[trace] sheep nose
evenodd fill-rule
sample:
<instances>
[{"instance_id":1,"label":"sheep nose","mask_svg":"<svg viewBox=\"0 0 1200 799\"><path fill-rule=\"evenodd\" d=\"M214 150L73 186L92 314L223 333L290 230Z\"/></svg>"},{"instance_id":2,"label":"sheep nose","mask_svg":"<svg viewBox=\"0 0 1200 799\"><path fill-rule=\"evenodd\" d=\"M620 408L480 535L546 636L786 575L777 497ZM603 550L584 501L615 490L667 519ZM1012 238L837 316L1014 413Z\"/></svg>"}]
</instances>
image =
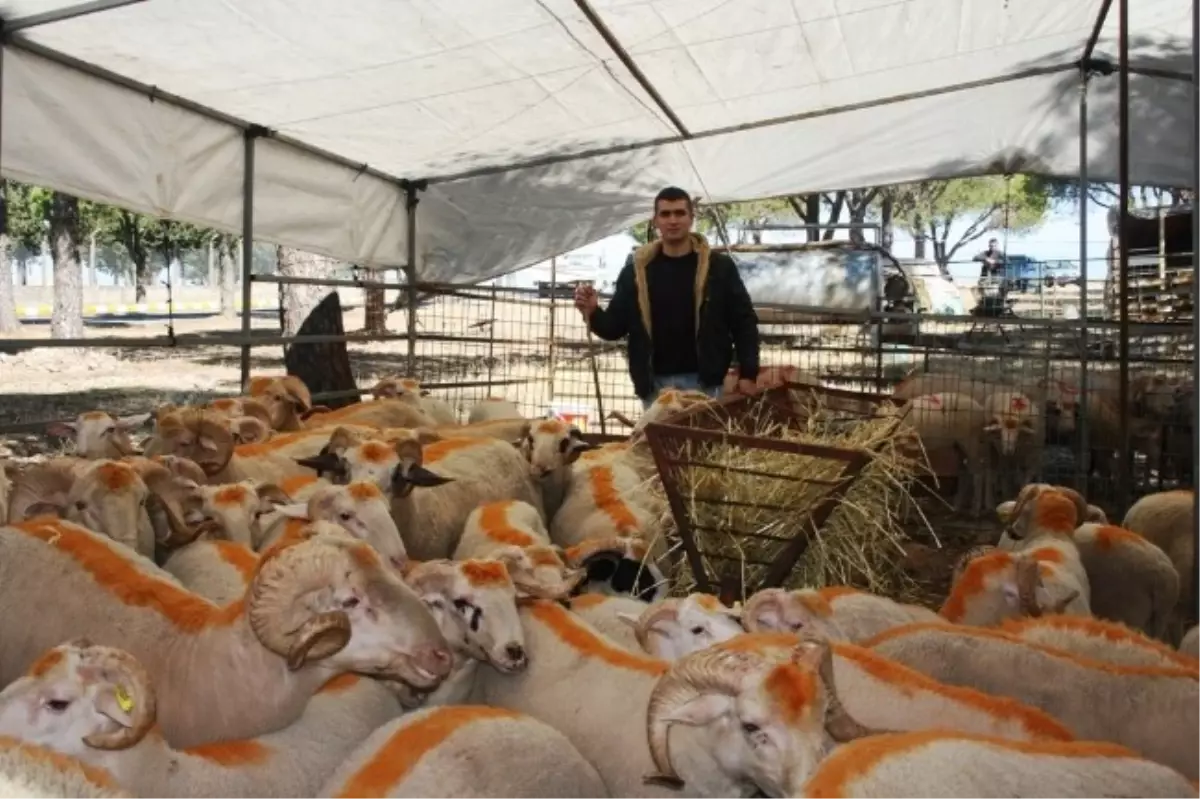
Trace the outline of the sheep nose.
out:
<instances>
[{"instance_id":1,"label":"sheep nose","mask_svg":"<svg viewBox=\"0 0 1200 799\"><path fill-rule=\"evenodd\" d=\"M524 648L520 644L510 643L505 647L505 653L508 659L514 663L524 662L526 655Z\"/></svg>"}]
</instances>

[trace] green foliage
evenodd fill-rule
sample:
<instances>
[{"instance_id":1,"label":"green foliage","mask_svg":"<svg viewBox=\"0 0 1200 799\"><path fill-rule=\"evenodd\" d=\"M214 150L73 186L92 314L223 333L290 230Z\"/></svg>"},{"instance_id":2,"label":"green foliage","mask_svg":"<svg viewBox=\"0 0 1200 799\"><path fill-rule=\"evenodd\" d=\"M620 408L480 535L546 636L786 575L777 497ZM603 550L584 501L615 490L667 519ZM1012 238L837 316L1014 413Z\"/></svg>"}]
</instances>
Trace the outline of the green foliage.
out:
<instances>
[{"instance_id":1,"label":"green foliage","mask_svg":"<svg viewBox=\"0 0 1200 799\"><path fill-rule=\"evenodd\" d=\"M944 265L950 262L961 248L995 230L1006 229L1018 233L1032 230L1041 225L1054 202L1050 189L1045 180L1022 175L1015 175L1010 177L996 176L916 183L895 187L894 196L894 220L916 239L921 238L933 242L933 256L938 263Z\"/></svg>"}]
</instances>

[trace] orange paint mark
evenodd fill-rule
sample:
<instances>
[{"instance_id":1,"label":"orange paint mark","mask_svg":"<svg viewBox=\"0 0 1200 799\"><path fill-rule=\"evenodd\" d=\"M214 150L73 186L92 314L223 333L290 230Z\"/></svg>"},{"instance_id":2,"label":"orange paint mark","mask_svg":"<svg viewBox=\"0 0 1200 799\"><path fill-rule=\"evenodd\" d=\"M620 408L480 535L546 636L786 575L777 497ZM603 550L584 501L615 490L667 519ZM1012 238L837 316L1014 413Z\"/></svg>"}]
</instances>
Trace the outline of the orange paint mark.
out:
<instances>
[{"instance_id":1,"label":"orange paint mark","mask_svg":"<svg viewBox=\"0 0 1200 799\"><path fill-rule=\"evenodd\" d=\"M1041 628L1050 628L1079 633L1094 638L1101 638L1113 643L1137 647L1152 652L1184 669L1200 671L1200 662L1121 624L1090 617L1058 615L1035 618L1008 619L1002 623L1001 629L1019 636L1024 631Z\"/></svg>"},{"instance_id":2,"label":"orange paint mark","mask_svg":"<svg viewBox=\"0 0 1200 799\"><path fill-rule=\"evenodd\" d=\"M443 706L425 717L401 727L387 739L359 769L347 779L335 796L340 797L387 797L394 786L405 778L427 754L436 749L461 728L478 721L507 720L520 718L520 714L506 709L484 706Z\"/></svg>"},{"instance_id":3,"label":"orange paint mark","mask_svg":"<svg viewBox=\"0 0 1200 799\"><path fill-rule=\"evenodd\" d=\"M467 560L462 562L459 568L461 572L470 584L476 587L484 587L507 584L511 582L508 572L504 564L498 561L490 560Z\"/></svg>"},{"instance_id":4,"label":"orange paint mark","mask_svg":"<svg viewBox=\"0 0 1200 799\"><path fill-rule=\"evenodd\" d=\"M1114 547L1123 545L1134 546L1141 546L1149 543L1146 539L1136 533L1114 525L1102 525L1095 530L1095 539L1098 547L1102 550L1109 550Z\"/></svg>"},{"instance_id":5,"label":"orange paint mark","mask_svg":"<svg viewBox=\"0 0 1200 799\"><path fill-rule=\"evenodd\" d=\"M931 622L917 622L885 630L859 643L860 647L872 649L890 640L904 636L928 632L1000 641L1032 650L1056 659L1071 662L1081 667L1121 675L1147 676L1198 679L1196 669L1165 666L1134 666L1118 665L1077 655L1063 650L1022 639L1010 633L996 629L968 626L949 628L941 623Z\"/></svg>"},{"instance_id":6,"label":"orange paint mark","mask_svg":"<svg viewBox=\"0 0 1200 799\"><path fill-rule=\"evenodd\" d=\"M725 607L716 596L704 593L689 594L689 598L697 605L704 610L709 612L716 613L722 611Z\"/></svg>"},{"instance_id":7,"label":"orange paint mark","mask_svg":"<svg viewBox=\"0 0 1200 799\"><path fill-rule=\"evenodd\" d=\"M353 416L368 407L373 403L357 402L343 407L316 414L310 417L309 421L310 423L314 420L325 421L339 419L343 419L348 416Z\"/></svg>"},{"instance_id":8,"label":"orange paint mark","mask_svg":"<svg viewBox=\"0 0 1200 799\"><path fill-rule=\"evenodd\" d=\"M232 484L221 487L213 496L213 501L216 505L223 506L235 505L240 506L246 503L248 499L248 492L244 486L236 484Z\"/></svg>"},{"instance_id":9,"label":"orange paint mark","mask_svg":"<svg viewBox=\"0 0 1200 799\"><path fill-rule=\"evenodd\" d=\"M809 612L818 617L826 618L832 615L833 610L828 601L817 592L801 590L796 591L792 594L800 604L804 606Z\"/></svg>"},{"instance_id":10,"label":"orange paint mark","mask_svg":"<svg viewBox=\"0 0 1200 799\"><path fill-rule=\"evenodd\" d=\"M524 550L531 563L536 566L550 566L559 568L563 568L565 565L557 552L551 548L546 546L533 546L528 547Z\"/></svg>"},{"instance_id":11,"label":"orange paint mark","mask_svg":"<svg viewBox=\"0 0 1200 799\"><path fill-rule=\"evenodd\" d=\"M245 545L230 541L222 540L212 541L221 560L228 564L238 571L247 586L251 581L258 564L259 558L255 552Z\"/></svg>"},{"instance_id":12,"label":"orange paint mark","mask_svg":"<svg viewBox=\"0 0 1200 799\"><path fill-rule=\"evenodd\" d=\"M296 475L283 478L277 484L284 494L293 497L304 489L316 483L320 479L314 475Z\"/></svg>"},{"instance_id":13,"label":"orange paint mark","mask_svg":"<svg viewBox=\"0 0 1200 799\"><path fill-rule=\"evenodd\" d=\"M621 499L616 490L613 469L607 466L596 466L590 468L588 472L594 504L610 518L619 534L632 535L639 532L637 520L625 502Z\"/></svg>"},{"instance_id":14,"label":"orange paint mark","mask_svg":"<svg viewBox=\"0 0 1200 799\"><path fill-rule=\"evenodd\" d=\"M233 399L226 398L224 399L217 399L210 402L210 407L217 410L230 411L237 409L240 405L240 401Z\"/></svg>"},{"instance_id":15,"label":"orange paint mark","mask_svg":"<svg viewBox=\"0 0 1200 799\"><path fill-rule=\"evenodd\" d=\"M206 629L231 625L242 617L245 605L240 601L221 608L178 586L146 574L107 545L97 536L69 523L54 519L35 519L10 525L14 529L45 542L72 560L92 577L97 584L125 605L144 608L155 612L183 632L196 633Z\"/></svg>"},{"instance_id":16,"label":"orange paint mark","mask_svg":"<svg viewBox=\"0 0 1200 799\"><path fill-rule=\"evenodd\" d=\"M1079 758L1093 757L1114 758L1139 758L1135 752L1119 745L1106 743L1063 741L1024 742L964 732L949 732L937 730L920 731L872 736L856 741L853 746L838 747L822 762L814 775L804 786L803 795L810 797L842 797L855 794L853 783L865 777L885 760L902 756L919 748L942 741L974 741L996 749L1033 755Z\"/></svg>"},{"instance_id":17,"label":"orange paint mark","mask_svg":"<svg viewBox=\"0 0 1200 799\"><path fill-rule=\"evenodd\" d=\"M185 754L204 759L216 764L227 767L237 767L259 765L268 761L272 753L271 749L255 739L232 741L218 741L187 748L183 750Z\"/></svg>"},{"instance_id":18,"label":"orange paint mark","mask_svg":"<svg viewBox=\"0 0 1200 799\"><path fill-rule=\"evenodd\" d=\"M1065 562L1065 557L1062 551L1053 547L1040 547L1033 550L1028 553L1032 558L1040 563L1044 563L1061 564Z\"/></svg>"},{"instance_id":19,"label":"orange paint mark","mask_svg":"<svg viewBox=\"0 0 1200 799\"><path fill-rule=\"evenodd\" d=\"M557 419L547 419L539 422L535 428L535 432L545 434L555 435L565 433L567 429L565 423Z\"/></svg>"},{"instance_id":20,"label":"orange paint mark","mask_svg":"<svg viewBox=\"0 0 1200 799\"><path fill-rule=\"evenodd\" d=\"M586 610L598 607L608 602L613 598L607 595L588 592L570 598L569 602L572 610Z\"/></svg>"},{"instance_id":21,"label":"orange paint mark","mask_svg":"<svg viewBox=\"0 0 1200 799\"><path fill-rule=\"evenodd\" d=\"M776 665L767 675L763 684L764 691L776 707L780 710L785 723L796 725L809 713L818 691L818 684L815 674L810 670L801 668L791 663Z\"/></svg>"},{"instance_id":22,"label":"orange paint mark","mask_svg":"<svg viewBox=\"0 0 1200 799\"><path fill-rule=\"evenodd\" d=\"M368 441L359 446L359 455L365 462L376 464L385 464L391 461L396 455L395 449L377 441Z\"/></svg>"},{"instance_id":23,"label":"orange paint mark","mask_svg":"<svg viewBox=\"0 0 1200 799\"><path fill-rule=\"evenodd\" d=\"M966 614L968 602L973 598L983 593L987 589L990 578L1008 569L1012 564L1013 559L1010 553L1001 551L989 553L971 560L954 584L948 597L939 612L942 617L954 623L960 623Z\"/></svg>"},{"instance_id":24,"label":"orange paint mark","mask_svg":"<svg viewBox=\"0 0 1200 799\"><path fill-rule=\"evenodd\" d=\"M363 679L352 673L344 673L333 678L324 683L317 691L318 694L334 694L343 692L356 686Z\"/></svg>"},{"instance_id":25,"label":"orange paint mark","mask_svg":"<svg viewBox=\"0 0 1200 799\"><path fill-rule=\"evenodd\" d=\"M503 500L482 505L479 521L480 526L487 538L500 543L524 547L533 545L537 542L534 537L510 524L508 518L508 511L515 504L515 500Z\"/></svg>"},{"instance_id":26,"label":"orange paint mark","mask_svg":"<svg viewBox=\"0 0 1200 799\"><path fill-rule=\"evenodd\" d=\"M41 677L47 674L64 661L65 657L64 653L60 650L56 649L51 649L44 654L30 666L26 673L31 677Z\"/></svg>"},{"instance_id":27,"label":"orange paint mark","mask_svg":"<svg viewBox=\"0 0 1200 799\"><path fill-rule=\"evenodd\" d=\"M276 453L280 450L298 442L313 437L328 436L330 431L307 429L285 433L276 433L268 440L264 442L238 445L233 449L238 457L260 457Z\"/></svg>"},{"instance_id":28,"label":"orange paint mark","mask_svg":"<svg viewBox=\"0 0 1200 799\"><path fill-rule=\"evenodd\" d=\"M1036 503L1034 510L1034 524L1039 530L1054 532L1061 534L1070 535L1076 527L1078 509L1072 500L1061 494L1054 492L1046 492L1032 500Z\"/></svg>"},{"instance_id":29,"label":"orange paint mark","mask_svg":"<svg viewBox=\"0 0 1200 799\"><path fill-rule=\"evenodd\" d=\"M347 488L349 494L354 500L365 502L373 500L378 500L383 498L382 492L373 483L362 481L356 481L349 484Z\"/></svg>"},{"instance_id":30,"label":"orange paint mark","mask_svg":"<svg viewBox=\"0 0 1200 799\"><path fill-rule=\"evenodd\" d=\"M827 586L817 590L817 594L828 603L831 603L837 599L846 596L863 594L862 590L849 586Z\"/></svg>"},{"instance_id":31,"label":"orange paint mark","mask_svg":"<svg viewBox=\"0 0 1200 799\"><path fill-rule=\"evenodd\" d=\"M650 675L660 676L668 670L669 664L664 661L620 649L606 642L581 623L570 613L558 605L547 600L538 600L531 605L530 612L534 619L549 628L562 643L577 652L581 657L597 659L611 666Z\"/></svg>"},{"instance_id":32,"label":"orange paint mark","mask_svg":"<svg viewBox=\"0 0 1200 799\"><path fill-rule=\"evenodd\" d=\"M361 568L368 571L376 571L384 569L381 557L371 545L360 542L357 542L349 547L349 553L356 564Z\"/></svg>"},{"instance_id":33,"label":"orange paint mark","mask_svg":"<svg viewBox=\"0 0 1200 799\"><path fill-rule=\"evenodd\" d=\"M73 773L81 775L93 785L119 792L124 790L110 772L103 768L92 766L53 750L5 736L0 736L0 751L9 756L3 758L8 762L19 762L24 759L49 765L53 770L69 774Z\"/></svg>"},{"instance_id":34,"label":"orange paint mark","mask_svg":"<svg viewBox=\"0 0 1200 799\"><path fill-rule=\"evenodd\" d=\"M81 414L79 418L82 420L91 421L95 421L108 420L112 418L108 413L101 411L89 411Z\"/></svg>"},{"instance_id":35,"label":"orange paint mark","mask_svg":"<svg viewBox=\"0 0 1200 799\"><path fill-rule=\"evenodd\" d=\"M117 492L133 487L140 479L135 471L126 464L109 462L103 464L96 468L95 472L104 486L110 491Z\"/></svg>"},{"instance_id":36,"label":"orange paint mark","mask_svg":"<svg viewBox=\"0 0 1200 799\"><path fill-rule=\"evenodd\" d=\"M456 452L466 449L485 445L491 440L484 438L446 438L422 447L423 462L426 466L439 461ZM502 423L511 423L511 420L501 420Z\"/></svg>"}]
</instances>

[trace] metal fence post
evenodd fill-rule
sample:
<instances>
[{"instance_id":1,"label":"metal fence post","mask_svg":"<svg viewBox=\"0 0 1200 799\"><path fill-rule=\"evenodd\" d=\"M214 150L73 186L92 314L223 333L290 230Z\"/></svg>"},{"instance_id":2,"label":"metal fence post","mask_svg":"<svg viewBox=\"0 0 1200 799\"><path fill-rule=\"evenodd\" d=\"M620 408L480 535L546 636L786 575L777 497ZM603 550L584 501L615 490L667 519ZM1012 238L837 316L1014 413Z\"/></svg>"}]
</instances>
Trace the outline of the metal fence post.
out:
<instances>
[{"instance_id":1,"label":"metal fence post","mask_svg":"<svg viewBox=\"0 0 1200 799\"><path fill-rule=\"evenodd\" d=\"M1118 229L1119 363L1119 459L1117 471L1117 509L1123 515L1129 507L1131 495L1131 485L1134 472L1132 460L1129 417L1130 411L1129 356L1130 330L1129 307L1129 200L1131 188L1129 141L1130 124L1129 99L1129 0L1118 0L1118 40L1119 62L1118 119L1119 125L1118 150L1119 196L1120 200Z\"/></svg>"},{"instance_id":2,"label":"metal fence post","mask_svg":"<svg viewBox=\"0 0 1200 799\"><path fill-rule=\"evenodd\" d=\"M1088 103L1089 75L1088 68L1085 63L1081 69L1079 110L1080 126L1079 157L1080 235L1080 328L1079 332L1080 352L1080 374L1078 414L1078 450L1076 454L1076 488L1086 496L1090 469L1090 451L1088 441L1088 364L1089 354L1088 315L1089 311L1088 216L1089 183L1088 172Z\"/></svg>"},{"instance_id":3,"label":"metal fence post","mask_svg":"<svg viewBox=\"0 0 1200 799\"><path fill-rule=\"evenodd\" d=\"M418 191L425 187L424 182L406 182L402 183L406 196L407 226L407 263L404 268L407 283L406 290L408 310L407 327L408 342L407 359L407 372L410 377L416 377L416 357L418 300L416 267L417 259L417 206L419 202Z\"/></svg>"},{"instance_id":4,"label":"metal fence post","mask_svg":"<svg viewBox=\"0 0 1200 799\"><path fill-rule=\"evenodd\" d=\"M253 220L255 159L255 142L259 137L267 134L267 130L260 126L251 126L244 131L244 157L242 235L242 339L240 368L241 390L243 394L248 393L250 380L252 291L253 248L254 244Z\"/></svg>"},{"instance_id":5,"label":"metal fence post","mask_svg":"<svg viewBox=\"0 0 1200 799\"><path fill-rule=\"evenodd\" d=\"M555 371L556 349L555 345L556 327L557 272L556 265L556 257L551 257L550 264L550 279L551 289L549 319L548 368L548 401L553 404L555 397Z\"/></svg>"}]
</instances>

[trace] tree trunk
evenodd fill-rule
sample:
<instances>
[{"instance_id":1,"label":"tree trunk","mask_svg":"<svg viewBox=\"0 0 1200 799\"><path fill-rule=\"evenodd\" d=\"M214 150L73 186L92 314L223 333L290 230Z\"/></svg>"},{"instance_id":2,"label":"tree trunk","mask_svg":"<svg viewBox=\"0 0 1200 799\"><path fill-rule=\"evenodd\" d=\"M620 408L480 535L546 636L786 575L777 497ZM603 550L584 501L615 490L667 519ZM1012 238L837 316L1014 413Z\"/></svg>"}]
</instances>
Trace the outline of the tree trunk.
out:
<instances>
[{"instance_id":1,"label":"tree trunk","mask_svg":"<svg viewBox=\"0 0 1200 799\"><path fill-rule=\"evenodd\" d=\"M804 203L805 211L804 218L807 225L806 230L806 240L811 243L819 241L821 232L820 225L820 216L821 198L820 194L812 194L804 196Z\"/></svg>"},{"instance_id":2,"label":"tree trunk","mask_svg":"<svg viewBox=\"0 0 1200 799\"><path fill-rule=\"evenodd\" d=\"M79 250L79 215L78 200L74 197L58 192L53 192L49 208L50 236L54 266L53 309L51 323L52 337L56 339L73 338L83 338L82 299L82 267Z\"/></svg>"},{"instance_id":3,"label":"tree trunk","mask_svg":"<svg viewBox=\"0 0 1200 799\"><path fill-rule=\"evenodd\" d=\"M283 285L283 327L285 335L295 335L313 308L331 291L330 287L289 283ZM282 277L308 277L312 278L331 277L336 268L336 262L323 256L296 250L281 246L277 248L278 274Z\"/></svg>"},{"instance_id":4,"label":"tree trunk","mask_svg":"<svg viewBox=\"0 0 1200 799\"><path fill-rule=\"evenodd\" d=\"M151 283L151 272L148 255L144 253L131 253L131 258L134 263L135 302L140 303L145 301L147 292L147 288Z\"/></svg>"},{"instance_id":5,"label":"tree trunk","mask_svg":"<svg viewBox=\"0 0 1200 799\"><path fill-rule=\"evenodd\" d=\"M844 207L846 203L847 192L843 191L838 191L831 205L827 226L822 237L823 241L828 241L833 240L836 230L834 226L838 224Z\"/></svg>"},{"instance_id":6,"label":"tree trunk","mask_svg":"<svg viewBox=\"0 0 1200 799\"><path fill-rule=\"evenodd\" d=\"M89 234L88 257L88 264L86 285L93 286L97 285L96 269L97 259L97 247L96 245L97 233L93 231Z\"/></svg>"},{"instance_id":7,"label":"tree trunk","mask_svg":"<svg viewBox=\"0 0 1200 799\"><path fill-rule=\"evenodd\" d=\"M237 315L236 306L236 280L239 265L235 257L239 249L235 237L228 234L223 234L217 240L219 252L219 293L221 316L225 318L232 318Z\"/></svg>"},{"instance_id":8,"label":"tree trunk","mask_svg":"<svg viewBox=\"0 0 1200 799\"><path fill-rule=\"evenodd\" d=\"M890 253L894 245L894 222L895 200L894 194L889 190L885 190L880 205L881 246Z\"/></svg>"},{"instance_id":9,"label":"tree trunk","mask_svg":"<svg viewBox=\"0 0 1200 799\"><path fill-rule=\"evenodd\" d=\"M313 394L357 390L345 341L318 343L297 343L285 347L285 361L287 373L301 379ZM344 335L343 316L337 292L328 290L323 287L297 286L292 285L288 288L319 288L328 292L296 329L296 335ZM356 396L339 399L323 399L319 403L333 409L356 402ZM285 260L281 251L280 270L283 275ZM311 258L321 257L289 251L293 254ZM289 257L289 268L295 268Z\"/></svg>"},{"instance_id":10,"label":"tree trunk","mask_svg":"<svg viewBox=\"0 0 1200 799\"><path fill-rule=\"evenodd\" d=\"M926 243L925 224L923 219L920 214L914 214L912 232L914 240L914 257L918 259L922 259L926 257Z\"/></svg>"},{"instance_id":11,"label":"tree trunk","mask_svg":"<svg viewBox=\"0 0 1200 799\"><path fill-rule=\"evenodd\" d=\"M0 181L0 333L12 333L20 330L21 325L16 313L15 289L12 266L12 249L8 233L7 210L7 187L5 181Z\"/></svg>"},{"instance_id":12,"label":"tree trunk","mask_svg":"<svg viewBox=\"0 0 1200 799\"><path fill-rule=\"evenodd\" d=\"M218 281L216 250L216 240L215 237L208 239L207 248L207 272L205 284L208 289L216 288Z\"/></svg>"},{"instance_id":13,"label":"tree trunk","mask_svg":"<svg viewBox=\"0 0 1200 799\"><path fill-rule=\"evenodd\" d=\"M365 315L364 331L370 334L385 334L387 330L387 323L386 290L382 288L372 288L364 290ZM362 270L363 274L370 275L365 279L373 282L382 282L385 273L374 270Z\"/></svg>"}]
</instances>

